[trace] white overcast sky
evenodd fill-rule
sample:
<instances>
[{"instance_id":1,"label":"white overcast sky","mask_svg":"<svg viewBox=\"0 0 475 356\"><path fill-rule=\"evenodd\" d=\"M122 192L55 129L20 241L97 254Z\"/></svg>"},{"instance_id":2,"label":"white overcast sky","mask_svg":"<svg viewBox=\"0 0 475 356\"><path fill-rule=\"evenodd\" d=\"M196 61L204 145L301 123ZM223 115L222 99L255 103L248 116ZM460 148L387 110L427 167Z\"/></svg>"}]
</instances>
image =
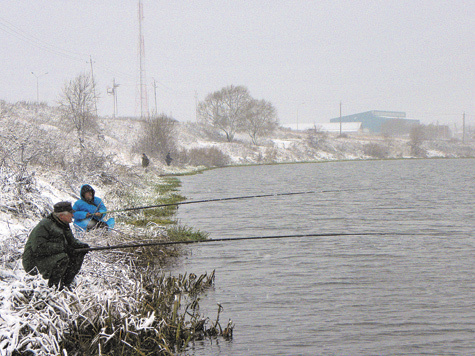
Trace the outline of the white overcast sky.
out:
<instances>
[{"instance_id":1,"label":"white overcast sky","mask_svg":"<svg viewBox=\"0 0 475 356\"><path fill-rule=\"evenodd\" d=\"M155 109L154 78L157 84L156 94L158 111L168 114L181 121L195 121L195 96L202 100L210 93L229 85L244 85L255 99L268 99L276 108L281 122L325 122L339 115L341 101L343 115L372 110L405 111L409 118L421 119L423 123L446 123L461 125L463 111L468 124L475 124L475 0L420 1L416 0L351 1L333 0L276 0L176 1L143 0L144 16L143 25L148 101L151 110ZM65 82L84 72L89 72L91 56L100 100L98 105L100 115L113 115L113 98L106 93L114 78L121 86L117 89L119 117L140 115L138 92L139 75L138 46L138 0L0 0L0 98L9 102L36 100L38 83L40 100L55 106Z\"/></svg>"}]
</instances>

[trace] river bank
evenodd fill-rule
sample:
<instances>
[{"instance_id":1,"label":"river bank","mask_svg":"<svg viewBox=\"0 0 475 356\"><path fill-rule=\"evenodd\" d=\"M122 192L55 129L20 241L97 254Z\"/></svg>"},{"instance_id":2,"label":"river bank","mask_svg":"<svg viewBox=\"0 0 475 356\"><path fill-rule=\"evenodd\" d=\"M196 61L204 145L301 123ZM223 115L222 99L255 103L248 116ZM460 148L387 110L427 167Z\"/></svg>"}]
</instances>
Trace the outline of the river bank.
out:
<instances>
[{"instance_id":1,"label":"river bank","mask_svg":"<svg viewBox=\"0 0 475 356\"><path fill-rule=\"evenodd\" d=\"M0 316L2 320L0 350L6 355L13 355L13 350L30 348L44 354L60 349L62 337L69 329L71 320L90 312L89 320L94 320L94 310L109 310L104 306L112 304L117 306L115 310L119 315L128 315L127 322L143 325L153 315L133 314L125 305L135 305L143 297L137 291L148 288L138 282L143 279L137 276L147 271L139 268L136 260L148 255L149 258L170 262L181 253L173 249L168 255L163 253L163 248L153 251L139 251L139 255L131 255L125 251L115 254L88 254L83 268L77 279L77 286L73 292L59 292L48 289L41 278L27 276L21 268L21 253L29 231L38 221L44 209L53 201L70 200L74 195L66 190L57 188L66 186L63 174L50 172L46 173L38 170L29 183L28 194L22 198L31 203L31 208L8 215L4 212L0 213L2 233L2 266L0 280L0 293L1 299ZM98 192L112 208L128 206L141 206L157 203L156 198L165 196L164 192L172 186L176 188L176 182L172 184L167 179L170 174L193 174L204 168L190 170L173 168L162 177L163 171L135 171L129 182L122 181L111 184L94 184ZM108 240L109 244L160 238L166 231L166 226L157 221L147 224L132 225L121 222L121 218L139 220L144 216L135 216L124 213L123 217L118 216L118 232L107 236L91 234L84 240L92 245ZM183 276L173 281L181 281L182 285L189 285L190 281L183 282ZM103 333L104 341L114 333ZM42 304L43 308L31 307L38 303ZM154 187L159 181L163 188ZM60 300L59 308L55 303ZM202 318L194 321L201 322Z\"/></svg>"},{"instance_id":2,"label":"river bank","mask_svg":"<svg viewBox=\"0 0 475 356\"><path fill-rule=\"evenodd\" d=\"M198 295L214 285L214 274L195 275L191 271L183 275L168 276L163 273L161 268L181 255L179 246L155 246L88 253L81 270L75 280L74 289L60 291L49 288L41 277L27 275L21 266L21 256L29 231L41 219L33 208L23 212L17 211L9 217L3 211L0 215L2 258L0 272L0 355L16 355L30 353L41 355L59 354L66 355L99 355L104 353L111 355L126 355L152 351L165 355L173 355L193 340L222 336L226 338L232 337L232 324L221 325L219 318L212 320L199 313ZM93 231L83 234L75 233L77 237L93 246L156 241L170 241L206 238L203 234L182 226L177 227L173 217L176 211L168 207L139 211L125 212L114 214L118 224L111 232ZM176 179L143 175L133 191L115 198L135 206L151 203L158 205L182 199L175 193L179 184ZM67 199L65 192L48 185L42 175L38 174L30 183L29 196L25 197L36 206L47 205L48 198L54 201ZM105 188L95 185L99 193L103 193ZM110 195L106 193L106 202L111 203Z\"/></svg>"},{"instance_id":3,"label":"river bank","mask_svg":"<svg viewBox=\"0 0 475 356\"><path fill-rule=\"evenodd\" d=\"M126 308L127 304L135 305L140 298L149 298L137 291L147 290L140 275L147 272L146 266L138 266L137 261L147 255L152 259L171 261L181 252L172 250L168 256L162 250L141 251L139 256L122 251L118 253L89 253L77 281L77 286L72 294L48 289L42 279L26 275L21 265L21 253L29 232L41 218L50 212L53 204L63 200L74 201L78 199L80 186L85 183L91 184L109 209L157 204L157 198L166 198L156 184L169 185L165 178L170 176L195 173L218 166L291 163L300 162L327 162L341 160L364 160L382 158L415 158L405 140L362 136L336 137L316 132L298 132L283 130L276 132L274 137L265 139L258 145L251 145L245 137L237 137L236 142L225 142L218 137L209 136L195 124L185 123L179 125L176 141L182 153L198 149L199 153L220 152L219 159L226 158L226 162L209 160L206 155L197 155L204 160L193 165L177 156L169 167L158 157L152 157L150 167L141 167L140 154L131 150L140 133L140 122L132 119L104 120L100 122L102 133L88 137L87 150L78 150L75 133L63 125L61 117L54 108L24 105L12 109L11 115L2 117L2 133L6 139L0 169L0 242L2 249L0 276L0 355L12 355L16 348L30 348L40 355L59 350L61 339L70 326L69 319L76 320L81 314L94 321L94 314L106 318L101 312L109 310L108 305L117 305L117 315L127 316L129 325L146 325L152 315L140 315ZM106 236L90 234L84 240L92 245L105 242L110 244L159 238L170 232L167 228L174 215L156 216L136 215L124 212L117 215L117 231ZM456 157L475 156L474 143L448 142L443 141L436 144L447 148L434 150L427 144L422 152L428 157ZM114 333L109 330L101 336L99 327L96 335L104 342ZM189 232L186 227L178 233ZM134 221L133 226L124 220ZM60 300L59 309L54 305ZM188 276L195 271L187 271Z\"/></svg>"}]
</instances>

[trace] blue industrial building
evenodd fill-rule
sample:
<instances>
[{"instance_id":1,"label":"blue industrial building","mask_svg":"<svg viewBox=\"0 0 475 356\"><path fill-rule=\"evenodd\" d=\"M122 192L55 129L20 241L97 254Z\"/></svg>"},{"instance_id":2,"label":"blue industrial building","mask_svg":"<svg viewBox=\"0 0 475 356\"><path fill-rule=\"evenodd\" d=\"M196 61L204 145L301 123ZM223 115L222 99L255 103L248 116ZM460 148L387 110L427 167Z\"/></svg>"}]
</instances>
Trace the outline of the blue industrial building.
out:
<instances>
[{"instance_id":1,"label":"blue industrial building","mask_svg":"<svg viewBox=\"0 0 475 356\"><path fill-rule=\"evenodd\" d=\"M382 131L383 124L389 121L396 120L401 124L408 125L420 124L420 120L410 119L406 119L406 112L384 111L373 110L366 112L330 119L330 122L334 123L345 122L361 122L361 129L369 131L375 133L381 133Z\"/></svg>"}]
</instances>

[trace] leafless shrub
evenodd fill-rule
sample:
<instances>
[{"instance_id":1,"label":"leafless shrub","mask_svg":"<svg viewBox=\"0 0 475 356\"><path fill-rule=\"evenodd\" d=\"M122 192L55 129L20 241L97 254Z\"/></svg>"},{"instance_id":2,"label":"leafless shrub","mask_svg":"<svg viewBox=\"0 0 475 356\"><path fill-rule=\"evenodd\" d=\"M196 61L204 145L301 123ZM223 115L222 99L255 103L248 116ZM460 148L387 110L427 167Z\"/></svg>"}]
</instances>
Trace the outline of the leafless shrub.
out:
<instances>
[{"instance_id":1,"label":"leafless shrub","mask_svg":"<svg viewBox=\"0 0 475 356\"><path fill-rule=\"evenodd\" d=\"M426 156L426 152L421 146L425 139L426 139L425 130L423 125L416 125L411 128L410 133L410 139L408 144L410 145L411 149L411 153L413 156L420 157L424 157Z\"/></svg>"},{"instance_id":2,"label":"leafless shrub","mask_svg":"<svg viewBox=\"0 0 475 356\"><path fill-rule=\"evenodd\" d=\"M27 206L34 205L30 193L34 193L35 189L34 173L29 171L29 166L36 164L46 167L52 167L58 165L62 152L53 138L51 134L32 125L28 125L8 119L3 119L3 124L0 130L0 169L1 167L0 187L5 195L4 206L6 210L17 213L25 212ZM37 211L43 212L45 207L40 207Z\"/></svg>"},{"instance_id":3,"label":"leafless shrub","mask_svg":"<svg viewBox=\"0 0 475 356\"><path fill-rule=\"evenodd\" d=\"M51 204L49 200L41 196L41 193L38 189L35 174L31 173L26 170L13 170L9 167L0 167L0 190L1 194L0 203L0 211L15 215L33 217L45 216L49 211Z\"/></svg>"},{"instance_id":4,"label":"leafless shrub","mask_svg":"<svg viewBox=\"0 0 475 356\"><path fill-rule=\"evenodd\" d=\"M95 85L90 76L83 73L66 83L62 92L59 103L63 112L63 116L67 121L76 131L80 146L83 148L85 137L89 132L98 132L98 126L95 113L96 97L94 89Z\"/></svg>"},{"instance_id":5,"label":"leafless shrub","mask_svg":"<svg viewBox=\"0 0 475 356\"><path fill-rule=\"evenodd\" d=\"M274 162L277 160L278 150L274 147L267 147L265 151L264 160L265 162L269 163Z\"/></svg>"},{"instance_id":6,"label":"leafless shrub","mask_svg":"<svg viewBox=\"0 0 475 356\"><path fill-rule=\"evenodd\" d=\"M363 146L363 151L365 155L376 158L381 159L387 158L389 155L389 150L387 146L385 146L375 143L369 143Z\"/></svg>"},{"instance_id":7,"label":"leafless shrub","mask_svg":"<svg viewBox=\"0 0 475 356\"><path fill-rule=\"evenodd\" d=\"M57 137L55 133L44 130L35 126L13 121L8 121L0 131L0 137L2 141L0 144L0 150L2 157L1 162L9 160L11 164L20 165L25 167L31 164L41 165L47 167L51 167L59 165L63 158L64 152L60 145L61 139Z\"/></svg>"},{"instance_id":8,"label":"leafless shrub","mask_svg":"<svg viewBox=\"0 0 475 356\"><path fill-rule=\"evenodd\" d=\"M222 167L227 165L230 161L230 157L215 147L208 147L204 148L197 148L186 151L181 151L179 155L179 159L180 163L194 166L217 167Z\"/></svg>"},{"instance_id":9,"label":"leafless shrub","mask_svg":"<svg viewBox=\"0 0 475 356\"><path fill-rule=\"evenodd\" d=\"M327 134L324 132L316 128L307 131L308 135L307 138L307 142L309 146L310 147L317 150L322 148L327 139Z\"/></svg>"},{"instance_id":10,"label":"leafless shrub","mask_svg":"<svg viewBox=\"0 0 475 356\"><path fill-rule=\"evenodd\" d=\"M89 181L93 177L106 184L113 183L116 179L113 170L115 169L114 160L114 155L102 152L101 148L90 142L86 142L80 154L72 154L69 159L63 161L63 168L71 177L73 179L80 181L85 179Z\"/></svg>"},{"instance_id":11,"label":"leafless shrub","mask_svg":"<svg viewBox=\"0 0 475 356\"><path fill-rule=\"evenodd\" d=\"M176 152L176 128L177 120L163 114L152 118L143 122L143 128L141 137L133 147L133 151L137 153L146 153L150 156L164 160L168 152Z\"/></svg>"},{"instance_id":12,"label":"leafless shrub","mask_svg":"<svg viewBox=\"0 0 475 356\"><path fill-rule=\"evenodd\" d=\"M9 111L11 110L9 106L4 100L0 100L0 119L1 119L6 116Z\"/></svg>"}]
</instances>

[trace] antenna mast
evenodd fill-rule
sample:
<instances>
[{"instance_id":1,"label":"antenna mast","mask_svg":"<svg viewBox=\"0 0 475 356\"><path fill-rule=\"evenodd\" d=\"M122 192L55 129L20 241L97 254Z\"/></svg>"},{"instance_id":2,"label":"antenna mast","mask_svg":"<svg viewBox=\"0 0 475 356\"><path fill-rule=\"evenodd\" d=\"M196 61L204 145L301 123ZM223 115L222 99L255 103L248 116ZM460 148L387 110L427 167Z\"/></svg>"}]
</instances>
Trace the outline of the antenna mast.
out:
<instances>
[{"instance_id":1,"label":"antenna mast","mask_svg":"<svg viewBox=\"0 0 475 356\"><path fill-rule=\"evenodd\" d=\"M139 63L140 89L139 87L140 95L140 117L142 120L145 116L149 116L148 110L147 91L146 83L145 66L145 58L144 39L142 31L143 11L143 5L141 0L139 0L138 5L139 30Z\"/></svg>"},{"instance_id":2,"label":"antenna mast","mask_svg":"<svg viewBox=\"0 0 475 356\"><path fill-rule=\"evenodd\" d=\"M114 105L113 117L115 118L116 117L118 113L117 95L117 91L116 89L121 85L115 83L115 77L113 80L112 88L109 88L108 91L109 94L113 95Z\"/></svg>"}]
</instances>

